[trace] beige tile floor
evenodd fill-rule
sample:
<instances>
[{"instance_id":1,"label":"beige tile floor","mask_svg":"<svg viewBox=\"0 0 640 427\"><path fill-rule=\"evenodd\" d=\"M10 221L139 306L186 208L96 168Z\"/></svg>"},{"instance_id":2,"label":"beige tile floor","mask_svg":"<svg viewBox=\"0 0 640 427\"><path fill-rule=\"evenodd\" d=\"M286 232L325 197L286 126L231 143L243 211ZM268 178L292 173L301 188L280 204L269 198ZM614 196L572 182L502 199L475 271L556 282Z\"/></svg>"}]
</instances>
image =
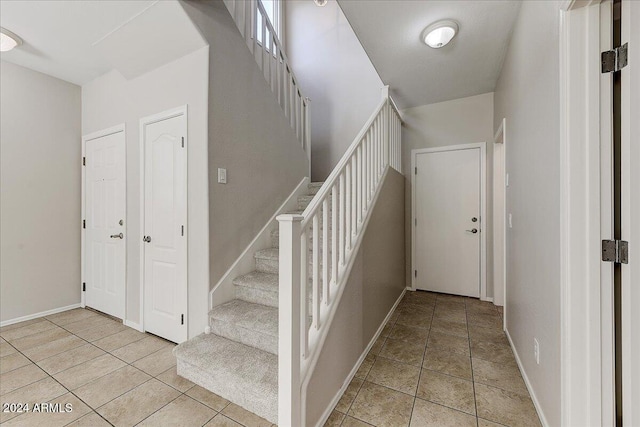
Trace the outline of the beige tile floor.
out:
<instances>
[{"instance_id":1,"label":"beige tile floor","mask_svg":"<svg viewBox=\"0 0 640 427\"><path fill-rule=\"evenodd\" d=\"M419 427L426 426L451 427L530 426L540 426L540 422L502 327L502 311L492 304L475 299L419 291L407 292L331 415L325 426L402 426Z\"/></svg>"},{"instance_id":2,"label":"beige tile floor","mask_svg":"<svg viewBox=\"0 0 640 427\"><path fill-rule=\"evenodd\" d=\"M172 352L174 344L151 335L138 332L94 311L82 309L69 311L0 328L0 400L3 406L7 403L29 403L32 410L34 403L71 404L72 411L51 413L35 412L24 413L0 412L0 423L4 426L86 426L90 427L111 426L230 426L272 426L269 422L176 375L176 362Z\"/></svg>"},{"instance_id":3,"label":"beige tile floor","mask_svg":"<svg viewBox=\"0 0 640 427\"><path fill-rule=\"evenodd\" d=\"M269 422L176 375L173 344L151 335L138 332L92 310L76 309L66 312L0 328L0 399L1 403L49 403L72 404L73 411L60 413L0 413L0 424L8 426L187 426L270 426ZM495 426L499 425L518 426L540 425L534 408L501 327L501 312L491 304L473 299L421 292L410 292L403 299L326 424L330 426Z\"/></svg>"}]
</instances>

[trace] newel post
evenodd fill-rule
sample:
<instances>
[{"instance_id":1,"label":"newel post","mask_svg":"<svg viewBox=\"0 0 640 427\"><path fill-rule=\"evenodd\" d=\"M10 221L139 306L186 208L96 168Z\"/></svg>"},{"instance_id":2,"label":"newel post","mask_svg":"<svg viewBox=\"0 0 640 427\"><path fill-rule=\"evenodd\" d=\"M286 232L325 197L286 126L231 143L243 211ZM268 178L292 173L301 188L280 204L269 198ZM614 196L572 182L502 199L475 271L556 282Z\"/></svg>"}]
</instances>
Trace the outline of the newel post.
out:
<instances>
[{"instance_id":1,"label":"newel post","mask_svg":"<svg viewBox=\"0 0 640 427\"><path fill-rule=\"evenodd\" d=\"M291 214L284 214L277 217L279 224L279 296L278 387L278 425L295 427L303 425L301 418L301 385L300 381L301 353L300 289L301 275L301 227L304 216Z\"/></svg>"},{"instance_id":2,"label":"newel post","mask_svg":"<svg viewBox=\"0 0 640 427\"><path fill-rule=\"evenodd\" d=\"M390 118L391 116L389 110L389 85L385 85L382 89L382 98L385 102L382 112L383 122L383 150L383 158L385 166L389 164L390 158L390 140L389 136L390 128Z\"/></svg>"}]
</instances>

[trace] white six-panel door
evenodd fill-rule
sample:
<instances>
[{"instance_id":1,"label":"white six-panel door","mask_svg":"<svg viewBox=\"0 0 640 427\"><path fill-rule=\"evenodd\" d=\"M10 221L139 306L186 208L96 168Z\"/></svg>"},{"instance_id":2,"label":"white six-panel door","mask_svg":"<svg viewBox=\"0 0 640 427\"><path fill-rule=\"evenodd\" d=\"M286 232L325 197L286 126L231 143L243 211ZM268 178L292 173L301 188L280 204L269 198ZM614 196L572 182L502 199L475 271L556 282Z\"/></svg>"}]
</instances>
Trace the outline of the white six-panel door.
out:
<instances>
[{"instance_id":1,"label":"white six-panel door","mask_svg":"<svg viewBox=\"0 0 640 427\"><path fill-rule=\"evenodd\" d=\"M187 162L186 147L187 125L186 109L182 109L141 120L141 135L143 146L143 169L144 173L143 196L143 272L144 330L178 343L187 339L187 236L186 232L187 210Z\"/></svg>"},{"instance_id":2,"label":"white six-panel door","mask_svg":"<svg viewBox=\"0 0 640 427\"><path fill-rule=\"evenodd\" d=\"M84 220L84 272L83 279L86 289L84 301L87 306L119 318L124 319L125 315L126 245L126 188L125 138L124 125L120 127L98 133L84 138L85 153L84 206L85 211Z\"/></svg>"},{"instance_id":3,"label":"white six-panel door","mask_svg":"<svg viewBox=\"0 0 640 427\"><path fill-rule=\"evenodd\" d=\"M472 148L418 152L414 154L414 247L414 280L415 288L424 290L475 297L480 297L481 256L481 147Z\"/></svg>"}]
</instances>

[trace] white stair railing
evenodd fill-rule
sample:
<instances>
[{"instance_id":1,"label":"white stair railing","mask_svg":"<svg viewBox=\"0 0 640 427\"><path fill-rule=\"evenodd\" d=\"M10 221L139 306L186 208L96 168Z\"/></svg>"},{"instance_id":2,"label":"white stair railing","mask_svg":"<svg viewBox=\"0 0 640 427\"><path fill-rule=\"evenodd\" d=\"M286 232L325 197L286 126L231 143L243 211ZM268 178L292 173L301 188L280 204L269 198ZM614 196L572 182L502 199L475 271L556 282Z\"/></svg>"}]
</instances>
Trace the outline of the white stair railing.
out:
<instances>
[{"instance_id":1,"label":"white stair railing","mask_svg":"<svg viewBox=\"0 0 640 427\"><path fill-rule=\"evenodd\" d=\"M383 99L372 115L305 211L300 215L278 215L280 231L279 283L279 426L303 426L305 386L313 370L350 271L374 200L388 165L401 173L401 120L397 108L389 97L388 86L383 89Z\"/></svg>"},{"instance_id":2,"label":"white stair railing","mask_svg":"<svg viewBox=\"0 0 640 427\"><path fill-rule=\"evenodd\" d=\"M311 154L310 141L310 100L303 95L277 34L261 2L257 0L223 0L241 33L245 38L247 44L272 91L277 98L290 124L307 155L309 159Z\"/></svg>"}]
</instances>

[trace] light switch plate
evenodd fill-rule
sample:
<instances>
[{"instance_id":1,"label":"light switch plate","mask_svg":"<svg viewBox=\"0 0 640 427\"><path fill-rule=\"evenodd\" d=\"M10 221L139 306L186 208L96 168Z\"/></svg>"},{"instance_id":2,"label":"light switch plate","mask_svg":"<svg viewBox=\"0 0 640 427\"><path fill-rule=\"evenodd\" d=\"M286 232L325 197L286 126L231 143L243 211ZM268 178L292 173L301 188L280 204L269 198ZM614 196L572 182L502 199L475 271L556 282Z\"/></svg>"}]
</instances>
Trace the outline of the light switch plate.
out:
<instances>
[{"instance_id":1,"label":"light switch plate","mask_svg":"<svg viewBox=\"0 0 640 427\"><path fill-rule=\"evenodd\" d=\"M223 168L218 168L218 183L225 184L227 183L227 170Z\"/></svg>"}]
</instances>

